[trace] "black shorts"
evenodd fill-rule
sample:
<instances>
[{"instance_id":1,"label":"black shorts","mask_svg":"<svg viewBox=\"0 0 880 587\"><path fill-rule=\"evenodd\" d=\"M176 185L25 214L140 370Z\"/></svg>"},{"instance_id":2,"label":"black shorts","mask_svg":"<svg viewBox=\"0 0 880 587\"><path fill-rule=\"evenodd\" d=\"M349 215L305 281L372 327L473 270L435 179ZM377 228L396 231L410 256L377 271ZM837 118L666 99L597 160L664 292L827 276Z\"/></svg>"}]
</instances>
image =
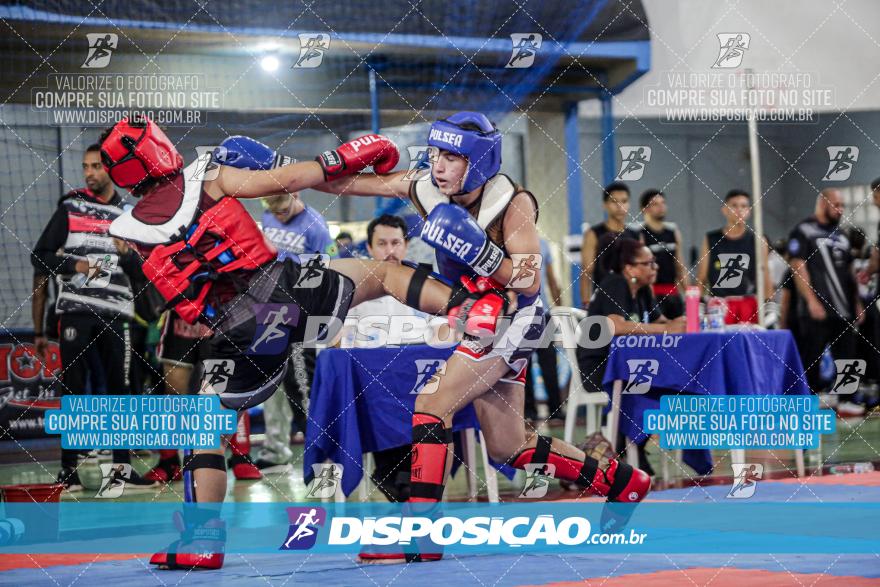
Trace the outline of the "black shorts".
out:
<instances>
[{"instance_id":1,"label":"black shorts","mask_svg":"<svg viewBox=\"0 0 880 587\"><path fill-rule=\"evenodd\" d=\"M211 329L200 323L192 325L184 321L173 311L168 311L166 315L164 324L159 342L157 346L157 357L164 363L172 365L193 368L205 359L210 358L208 344L211 333Z\"/></svg>"},{"instance_id":2,"label":"black shorts","mask_svg":"<svg viewBox=\"0 0 880 587\"><path fill-rule=\"evenodd\" d=\"M340 329L351 304L355 287L351 279L326 267L310 271L289 259L270 264L259 271L250 282L247 289L218 310L218 322L213 325L214 334L209 341L208 359L204 364L202 393L217 393L226 407L238 410L254 407L269 398L281 382L287 369L290 347L294 342L314 343L316 339L327 341L329 331ZM322 322L330 327L317 328Z\"/></svg>"}]
</instances>

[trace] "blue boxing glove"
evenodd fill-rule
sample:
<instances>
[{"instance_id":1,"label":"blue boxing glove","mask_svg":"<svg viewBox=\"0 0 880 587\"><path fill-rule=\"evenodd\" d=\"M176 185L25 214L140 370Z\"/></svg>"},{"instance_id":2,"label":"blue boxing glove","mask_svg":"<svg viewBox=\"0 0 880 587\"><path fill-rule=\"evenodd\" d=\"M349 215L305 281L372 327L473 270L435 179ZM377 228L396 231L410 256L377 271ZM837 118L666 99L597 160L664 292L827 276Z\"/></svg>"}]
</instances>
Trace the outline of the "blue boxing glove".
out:
<instances>
[{"instance_id":1,"label":"blue boxing glove","mask_svg":"<svg viewBox=\"0 0 880 587\"><path fill-rule=\"evenodd\" d=\"M226 138L213 152L213 160L218 163L242 169L259 170L267 170L289 164L293 162L291 158L277 153L266 145L249 137L237 135Z\"/></svg>"},{"instance_id":2,"label":"blue boxing glove","mask_svg":"<svg viewBox=\"0 0 880 587\"><path fill-rule=\"evenodd\" d=\"M442 203L434 208L427 217L421 233L421 238L428 244L459 262L469 266L480 276L487 277L495 273L502 263L504 256L503 251L488 239L487 235L472 216L462 207L454 204Z\"/></svg>"}]
</instances>

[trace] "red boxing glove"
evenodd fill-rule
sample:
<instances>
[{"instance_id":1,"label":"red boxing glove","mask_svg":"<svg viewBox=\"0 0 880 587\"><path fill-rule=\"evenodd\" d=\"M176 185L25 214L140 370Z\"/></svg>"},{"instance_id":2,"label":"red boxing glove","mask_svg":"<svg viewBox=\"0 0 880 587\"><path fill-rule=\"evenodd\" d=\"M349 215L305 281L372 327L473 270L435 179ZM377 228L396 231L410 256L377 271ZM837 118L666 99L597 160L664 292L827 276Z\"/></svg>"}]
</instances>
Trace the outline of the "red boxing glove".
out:
<instances>
[{"instance_id":1,"label":"red boxing glove","mask_svg":"<svg viewBox=\"0 0 880 587\"><path fill-rule=\"evenodd\" d=\"M490 278L480 277L474 279L464 276L460 279L464 290L471 293L462 299L453 293L453 306L448 309L448 322L452 328L456 328L458 324L463 323L465 334L478 337L494 335L496 331L498 318L507 315L510 304L503 287Z\"/></svg>"},{"instance_id":2,"label":"red boxing glove","mask_svg":"<svg viewBox=\"0 0 880 587\"><path fill-rule=\"evenodd\" d=\"M371 134L363 136L343 144L336 149L327 151L316 157L316 161L321 165L326 180L330 181L356 173L369 166L373 166L376 173L383 174L390 172L397 164L399 160L399 152L395 143L382 135Z\"/></svg>"},{"instance_id":3,"label":"red boxing glove","mask_svg":"<svg viewBox=\"0 0 880 587\"><path fill-rule=\"evenodd\" d=\"M493 291L502 296L506 288L494 279L490 277L476 276L472 282L474 289L470 290L483 293Z\"/></svg>"},{"instance_id":4,"label":"red boxing glove","mask_svg":"<svg viewBox=\"0 0 880 587\"><path fill-rule=\"evenodd\" d=\"M493 292L485 294L474 303L468 312L465 321L465 333L474 336L480 337L494 335L497 329L497 322L499 318L506 315L509 304L506 296Z\"/></svg>"}]
</instances>

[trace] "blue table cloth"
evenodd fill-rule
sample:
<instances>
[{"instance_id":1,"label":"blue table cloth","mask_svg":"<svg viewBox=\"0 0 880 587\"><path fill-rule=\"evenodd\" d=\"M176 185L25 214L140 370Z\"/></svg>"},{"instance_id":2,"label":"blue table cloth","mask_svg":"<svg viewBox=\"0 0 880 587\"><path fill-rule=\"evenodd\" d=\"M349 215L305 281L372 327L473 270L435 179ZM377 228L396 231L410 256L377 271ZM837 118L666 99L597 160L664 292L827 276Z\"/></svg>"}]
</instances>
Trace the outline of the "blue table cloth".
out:
<instances>
[{"instance_id":1,"label":"blue table cloth","mask_svg":"<svg viewBox=\"0 0 880 587\"><path fill-rule=\"evenodd\" d=\"M310 399L304 456L304 479L308 484L314 476L312 464L328 461L343 465L342 489L347 496L357 487L363 475L362 454L410 444L412 415L419 383L436 369L437 361L447 359L455 348L438 349L423 344L397 348L355 349L328 349L319 353ZM453 431L479 427L473 405L468 405L453 417Z\"/></svg>"},{"instance_id":2,"label":"blue table cloth","mask_svg":"<svg viewBox=\"0 0 880 587\"><path fill-rule=\"evenodd\" d=\"M648 437L642 430L643 414L646 409L659 409L659 396L677 392L690 394L717 395L802 395L810 393L794 340L789 330L734 331L673 335L627 336L614 337L603 381L606 391L611 395L614 380L628 381L630 373L628 362L635 359L652 359L657 361L657 373L653 375L650 393L645 395L624 394L621 399L620 431L638 444ZM684 451L684 460L702 475L711 471L711 455L708 451Z\"/></svg>"}]
</instances>

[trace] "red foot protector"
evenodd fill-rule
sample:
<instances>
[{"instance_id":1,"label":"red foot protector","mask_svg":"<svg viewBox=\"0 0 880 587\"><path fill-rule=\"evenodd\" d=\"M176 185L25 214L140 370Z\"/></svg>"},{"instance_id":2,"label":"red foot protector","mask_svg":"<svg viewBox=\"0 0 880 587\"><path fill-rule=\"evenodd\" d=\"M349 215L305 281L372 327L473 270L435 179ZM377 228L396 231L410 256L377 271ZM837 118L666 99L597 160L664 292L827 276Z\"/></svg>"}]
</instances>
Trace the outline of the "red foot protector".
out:
<instances>
[{"instance_id":1,"label":"red foot protector","mask_svg":"<svg viewBox=\"0 0 880 587\"><path fill-rule=\"evenodd\" d=\"M407 545L369 546L365 547L358 556L358 562L364 564L394 564L420 562L432 562L441 560L443 556L443 547L435 543L428 537L415 538L414 542ZM433 503L421 502L409 502L404 507L404 515L429 518L435 520L442 516L442 511L438 502Z\"/></svg>"},{"instance_id":2,"label":"red foot protector","mask_svg":"<svg viewBox=\"0 0 880 587\"><path fill-rule=\"evenodd\" d=\"M166 551L154 554L149 561L164 570L204 570L219 569L223 566L226 535L225 521L215 517L215 512L187 509L183 515L177 514L174 521L181 532L181 538L170 545Z\"/></svg>"}]
</instances>

